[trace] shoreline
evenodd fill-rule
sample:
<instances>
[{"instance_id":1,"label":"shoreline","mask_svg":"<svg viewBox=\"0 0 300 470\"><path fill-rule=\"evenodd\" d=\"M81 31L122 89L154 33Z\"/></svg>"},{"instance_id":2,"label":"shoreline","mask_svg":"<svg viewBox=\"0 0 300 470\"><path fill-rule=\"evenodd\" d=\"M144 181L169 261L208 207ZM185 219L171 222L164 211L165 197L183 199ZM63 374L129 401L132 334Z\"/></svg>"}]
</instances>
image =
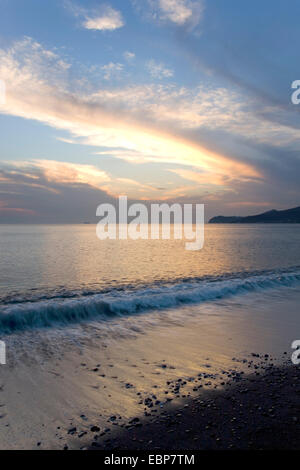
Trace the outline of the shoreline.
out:
<instances>
[{"instance_id":1,"label":"shoreline","mask_svg":"<svg viewBox=\"0 0 300 470\"><path fill-rule=\"evenodd\" d=\"M298 367L291 365L291 344L299 335L299 293L291 288L275 293L237 297L174 310L159 311L153 314L122 318L104 323L87 323L71 328L40 330L7 338L8 364L0 367L0 441L2 449L103 449L108 450L165 448L174 445L173 449L208 449L247 448L254 438L247 434L256 432L265 423L261 432L268 444L267 430L281 423L285 423L284 431L276 430L275 435L287 435L289 444L293 446L293 418L297 418L299 383ZM283 414L270 412L275 402ZM274 417L260 416L259 406ZM249 433L240 435L240 429L247 423ZM248 416L257 416L258 421L248 422ZM247 411L240 418L240 408ZM235 403L227 397L231 395L235 396ZM254 445L260 447L260 442L255 440ZM230 428L236 431L231 437Z\"/></svg>"}]
</instances>

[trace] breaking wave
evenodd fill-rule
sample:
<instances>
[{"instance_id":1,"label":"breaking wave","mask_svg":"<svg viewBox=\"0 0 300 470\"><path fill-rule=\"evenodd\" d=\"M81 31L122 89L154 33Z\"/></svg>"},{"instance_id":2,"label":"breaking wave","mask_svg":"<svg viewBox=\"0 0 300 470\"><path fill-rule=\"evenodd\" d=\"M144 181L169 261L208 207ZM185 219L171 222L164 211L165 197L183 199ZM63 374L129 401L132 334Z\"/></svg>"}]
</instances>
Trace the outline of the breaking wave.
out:
<instances>
[{"instance_id":1,"label":"breaking wave","mask_svg":"<svg viewBox=\"0 0 300 470\"><path fill-rule=\"evenodd\" d=\"M186 304L193 304L225 298L231 296L270 289L293 286L300 282L300 270L287 272L278 272L227 279L203 280L194 280L182 281L172 284L157 286L149 286L134 290L107 292L72 298L55 298L31 302L24 302L13 304L8 304L0 306L0 333L7 334L28 329L67 325L90 320L107 320L112 317L136 314L153 310L159 310L173 308Z\"/></svg>"}]
</instances>

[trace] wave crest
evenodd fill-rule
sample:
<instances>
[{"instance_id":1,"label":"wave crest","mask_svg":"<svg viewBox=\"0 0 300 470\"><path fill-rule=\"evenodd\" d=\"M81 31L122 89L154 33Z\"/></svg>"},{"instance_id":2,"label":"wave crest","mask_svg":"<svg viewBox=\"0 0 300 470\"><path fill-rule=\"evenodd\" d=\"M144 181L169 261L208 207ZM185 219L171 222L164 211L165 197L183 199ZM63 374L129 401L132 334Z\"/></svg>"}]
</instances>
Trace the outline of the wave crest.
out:
<instances>
[{"instance_id":1,"label":"wave crest","mask_svg":"<svg viewBox=\"0 0 300 470\"><path fill-rule=\"evenodd\" d=\"M114 316L136 314L142 312L172 308L185 304L202 302L225 298L231 296L264 290L285 287L291 287L300 282L300 271L284 273L271 273L263 275L256 275L245 278L236 278L211 281L199 281L180 282L172 285L157 287L150 287L137 290L96 294L74 298L45 300L34 302L29 302L3 306L0 311L0 332L6 334L29 329L66 325L96 319L105 321Z\"/></svg>"}]
</instances>

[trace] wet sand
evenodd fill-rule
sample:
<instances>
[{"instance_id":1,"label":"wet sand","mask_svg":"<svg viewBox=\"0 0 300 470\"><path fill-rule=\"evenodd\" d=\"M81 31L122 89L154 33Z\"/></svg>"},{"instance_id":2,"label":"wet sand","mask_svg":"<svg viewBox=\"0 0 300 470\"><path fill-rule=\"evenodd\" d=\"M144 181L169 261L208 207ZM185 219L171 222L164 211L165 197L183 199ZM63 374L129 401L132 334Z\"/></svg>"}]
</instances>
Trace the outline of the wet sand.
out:
<instances>
[{"instance_id":1,"label":"wet sand","mask_svg":"<svg viewBox=\"0 0 300 470\"><path fill-rule=\"evenodd\" d=\"M106 329L91 323L67 329L38 331L7 338L8 364L0 367L0 448L5 449L151 449L161 448L180 449L298 447L299 371L298 366L291 365L291 341L300 338L299 292L287 289L281 295L247 296L195 306L188 306L180 310L147 314L106 322Z\"/></svg>"},{"instance_id":2,"label":"wet sand","mask_svg":"<svg viewBox=\"0 0 300 470\"><path fill-rule=\"evenodd\" d=\"M247 360L251 369L256 371L249 376L232 370L223 372L225 384L221 390L212 389L202 392L199 383L211 379L211 375L187 379L194 384L193 390L198 392L196 396L184 398L180 404L165 406L163 410L158 406L155 395L150 395L144 400L145 410L143 418L136 417L106 432L96 428L90 428L94 435L89 449L114 450L152 450L156 451L201 450L299 450L300 442L300 423L299 419L300 399L300 369L289 365L277 367L270 362L268 357L262 357L262 362ZM186 380L180 379L169 387L170 395L185 393ZM118 417L111 417L113 425Z\"/></svg>"}]
</instances>

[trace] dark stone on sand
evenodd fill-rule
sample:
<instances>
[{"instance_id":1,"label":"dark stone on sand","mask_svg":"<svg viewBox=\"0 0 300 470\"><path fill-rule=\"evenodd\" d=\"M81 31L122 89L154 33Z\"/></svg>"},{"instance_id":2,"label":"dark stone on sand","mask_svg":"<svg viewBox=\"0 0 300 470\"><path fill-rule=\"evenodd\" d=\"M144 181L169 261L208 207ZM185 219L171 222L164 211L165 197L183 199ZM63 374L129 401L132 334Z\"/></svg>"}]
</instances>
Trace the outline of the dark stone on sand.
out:
<instances>
[{"instance_id":1,"label":"dark stone on sand","mask_svg":"<svg viewBox=\"0 0 300 470\"><path fill-rule=\"evenodd\" d=\"M132 419L129 421L129 424L131 424L139 422L140 420L140 419L136 417Z\"/></svg>"},{"instance_id":2,"label":"dark stone on sand","mask_svg":"<svg viewBox=\"0 0 300 470\"><path fill-rule=\"evenodd\" d=\"M91 432L99 432L100 430L100 428L98 426L94 425L90 428Z\"/></svg>"},{"instance_id":3,"label":"dark stone on sand","mask_svg":"<svg viewBox=\"0 0 300 470\"><path fill-rule=\"evenodd\" d=\"M73 427L68 430L68 434L71 434L72 435L76 433L77 429L76 427Z\"/></svg>"}]
</instances>

